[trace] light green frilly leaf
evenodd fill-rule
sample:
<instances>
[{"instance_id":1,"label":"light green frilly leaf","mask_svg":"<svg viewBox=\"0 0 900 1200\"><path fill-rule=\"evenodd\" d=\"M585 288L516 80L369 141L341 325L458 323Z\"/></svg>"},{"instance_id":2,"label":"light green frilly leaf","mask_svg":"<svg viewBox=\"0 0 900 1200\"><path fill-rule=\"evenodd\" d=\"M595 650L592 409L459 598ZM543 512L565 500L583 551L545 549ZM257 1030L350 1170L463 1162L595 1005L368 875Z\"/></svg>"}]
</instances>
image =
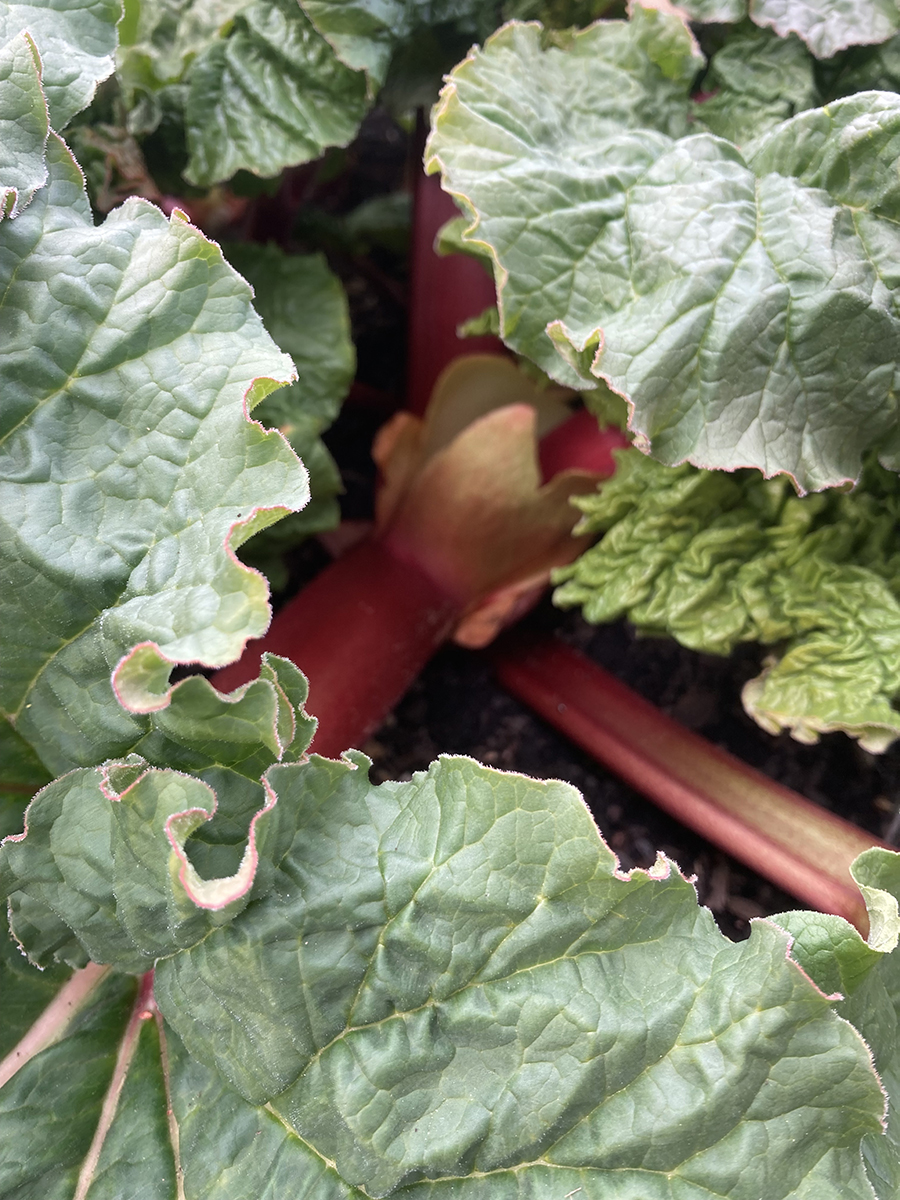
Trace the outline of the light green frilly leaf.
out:
<instances>
[{"instance_id":1,"label":"light green frilly leaf","mask_svg":"<svg viewBox=\"0 0 900 1200\"><path fill-rule=\"evenodd\" d=\"M317 158L327 146L346 146L352 139L367 109L365 78L343 64L293 0L258 0L241 11L229 36L214 43L194 61L189 74L185 122L189 159L184 175L189 182L204 187L229 178L242 168L260 176L275 176L284 168Z\"/></svg>"},{"instance_id":2,"label":"light green frilly leaf","mask_svg":"<svg viewBox=\"0 0 900 1200\"><path fill-rule=\"evenodd\" d=\"M872 1200L859 1143L880 1137L884 1100L864 1042L788 957L788 936L771 922L755 922L749 941L734 945L721 935L687 881L662 857L650 872L621 873L574 788L484 769L469 760L445 758L407 783L369 784L362 755L341 763L320 759L269 770L278 810L292 813L267 891L197 945L158 964L153 987L166 1023L157 1021L146 976L137 993L118 977L76 972L72 986L86 993L70 1008L58 1004L53 1042L0 1088L0 1196L73 1195L71 1179L96 1180L98 1198L137 1195L159 1169L153 1200L175 1200L167 1165L177 1157L185 1200L255 1200L263 1194L341 1200L396 1194L410 1200L493 1196L553 1200L580 1190L587 1200L809 1200ZM160 937L168 921L127 907L140 891L137 868L117 881L119 911L145 937ZM67 1138L41 1137L39 1154L22 1156L20 1129L42 1130L72 1117ZM125 1156L126 1132L141 1138L142 1155ZM108 1184L129 1163L129 1191ZM156 853L147 842L141 862L145 881ZM97 932L110 902L98 893ZM47 873L32 886L59 886ZM125 1078L118 1104L111 1089Z\"/></svg>"},{"instance_id":3,"label":"light green frilly leaf","mask_svg":"<svg viewBox=\"0 0 900 1200\"><path fill-rule=\"evenodd\" d=\"M665 124L651 105L664 94L645 83L655 67L636 28L602 23L574 38L571 50L542 49L537 27L509 26L452 73L437 109L427 155L429 170L443 170L445 186L475 215L467 237L493 252L504 340L562 383L582 388L599 376L632 405L631 426L642 445L663 461L724 469L755 465L767 475L787 472L805 491L857 479L867 446L888 447L896 426L895 365L900 353L895 263L899 255L897 167L900 156L900 96L870 92L795 116L762 139L748 164L734 145L704 133L674 141L649 126ZM643 65L640 89L608 80L608 52L624 77L625 49ZM675 101L687 73L668 86L663 111L674 124L685 112ZM589 80L605 80L612 91L592 91Z\"/></svg>"},{"instance_id":4,"label":"light green frilly leaf","mask_svg":"<svg viewBox=\"0 0 900 1200\"><path fill-rule=\"evenodd\" d=\"M355 70L364 71L374 93L385 82L393 53L401 43L412 36L419 27L448 26L475 37L483 37L497 25L498 6L486 0L303 0L302 7L318 31L331 44L341 61Z\"/></svg>"},{"instance_id":5,"label":"light green frilly leaf","mask_svg":"<svg viewBox=\"0 0 900 1200\"><path fill-rule=\"evenodd\" d=\"M341 490L340 473L320 437L337 415L355 373L355 351L351 338L348 304L344 289L321 255L287 255L271 244L264 247L245 243L225 245L224 251L230 262L254 288L254 306L275 342L294 359L299 381L266 397L254 414L257 421L280 430L309 470L311 501L300 513L292 514L255 537L242 548L241 558L264 571L272 581L281 573L280 554L314 533L336 526L340 515L336 497Z\"/></svg>"},{"instance_id":6,"label":"light green frilly leaf","mask_svg":"<svg viewBox=\"0 0 900 1200\"><path fill-rule=\"evenodd\" d=\"M43 84L52 128L62 130L75 115L90 103L97 85L113 72L117 41L116 26L122 12L119 0L80 0L76 5L69 0L32 0L28 3L20 3L15 0L0 0L0 46L27 30L36 45L42 65Z\"/></svg>"},{"instance_id":7,"label":"light green frilly leaf","mask_svg":"<svg viewBox=\"0 0 900 1200\"><path fill-rule=\"evenodd\" d=\"M27 34L21 34L0 48L0 217L13 218L29 204L35 193L46 182L47 172L45 153L49 129L47 107L40 81L40 61L34 43Z\"/></svg>"},{"instance_id":8,"label":"light green frilly leaf","mask_svg":"<svg viewBox=\"0 0 900 1200\"><path fill-rule=\"evenodd\" d=\"M743 146L761 136L781 122L821 102L814 75L814 62L803 44L795 37L780 38L767 30L761 30L747 24L734 33L713 56L703 83L704 92L714 94L693 107L695 126Z\"/></svg>"},{"instance_id":9,"label":"light green frilly leaf","mask_svg":"<svg viewBox=\"0 0 900 1200\"><path fill-rule=\"evenodd\" d=\"M871 750L882 751L900 734L900 716L893 702L900 693L900 549L896 531L900 513L900 484L894 475L872 464L857 491L797 498L784 480L766 482L755 472L705 472L686 466L671 469L633 450L619 453L616 475L595 494L574 500L585 515L578 529L605 536L572 565L556 572L555 604L582 607L586 619L597 624L626 616L644 633L668 633L690 649L728 655L741 642L758 642L777 649L762 675L745 686L744 704L750 714L771 733L786 727L800 741L815 742L821 733L841 729Z\"/></svg>"},{"instance_id":10,"label":"light green frilly leaf","mask_svg":"<svg viewBox=\"0 0 900 1200\"><path fill-rule=\"evenodd\" d=\"M129 752L148 727L137 715L164 708L171 664L197 661L217 666L236 659L248 639L262 634L269 621L266 581L237 562L233 550L251 533L306 503L306 473L282 437L247 419L247 409L294 373L289 359L278 351L252 309L250 290L205 237L176 214L170 221L145 201L128 201L99 227L94 225L78 168L60 141L48 142L50 180L18 218L0 225L0 273L5 300L0 319L5 353L0 369L0 557L5 585L0 595L0 634L4 666L0 688L0 711L53 773Z\"/></svg>"}]
</instances>

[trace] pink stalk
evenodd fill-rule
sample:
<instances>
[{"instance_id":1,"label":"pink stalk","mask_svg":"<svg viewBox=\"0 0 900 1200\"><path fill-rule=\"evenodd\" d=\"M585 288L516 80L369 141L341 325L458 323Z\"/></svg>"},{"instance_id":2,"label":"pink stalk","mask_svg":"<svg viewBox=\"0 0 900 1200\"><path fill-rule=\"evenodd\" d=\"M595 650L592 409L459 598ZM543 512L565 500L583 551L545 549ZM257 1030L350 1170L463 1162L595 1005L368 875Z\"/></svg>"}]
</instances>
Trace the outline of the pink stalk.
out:
<instances>
[{"instance_id":1,"label":"pink stalk","mask_svg":"<svg viewBox=\"0 0 900 1200\"><path fill-rule=\"evenodd\" d=\"M672 720L613 676L555 637L530 637L519 633L507 636L490 651L500 683L553 726L670 814L780 887L815 908L844 917L865 934L868 926L865 904L849 873L850 863L864 850L883 842L780 785Z\"/></svg>"},{"instance_id":2,"label":"pink stalk","mask_svg":"<svg viewBox=\"0 0 900 1200\"><path fill-rule=\"evenodd\" d=\"M445 222L460 215L452 198L441 189L439 176L419 175L416 186L411 259L411 282L407 395L407 408L416 415L424 413L437 378L451 361L462 354L505 353L501 341L493 337L458 339L456 328L468 319L476 316L496 302L494 283L482 265L475 259L465 255L438 256L433 249L435 235Z\"/></svg>"},{"instance_id":3,"label":"pink stalk","mask_svg":"<svg viewBox=\"0 0 900 1200\"><path fill-rule=\"evenodd\" d=\"M74 972L19 1041L0 1063L0 1089L4 1086L11 1078L35 1056L61 1038L72 1021L109 970L108 966L90 963L83 968Z\"/></svg>"},{"instance_id":4,"label":"pink stalk","mask_svg":"<svg viewBox=\"0 0 900 1200\"><path fill-rule=\"evenodd\" d=\"M127 1076L135 1051L143 1022L154 1015L155 1006L153 998L153 972L149 971L142 977L134 1006L120 1044L114 1069L108 1086L92 1141L81 1168L73 1200L86 1200L94 1180L105 1140L113 1123Z\"/></svg>"},{"instance_id":5,"label":"pink stalk","mask_svg":"<svg viewBox=\"0 0 900 1200\"><path fill-rule=\"evenodd\" d=\"M278 613L265 637L250 643L241 659L216 673L212 681L220 691L229 691L257 676L261 654L267 650L293 659L310 679L309 709L320 721L313 744L315 752L335 758L348 747L360 746L392 709L438 647L448 638L464 606L414 563L400 559L382 540L365 539L328 567Z\"/></svg>"}]
</instances>

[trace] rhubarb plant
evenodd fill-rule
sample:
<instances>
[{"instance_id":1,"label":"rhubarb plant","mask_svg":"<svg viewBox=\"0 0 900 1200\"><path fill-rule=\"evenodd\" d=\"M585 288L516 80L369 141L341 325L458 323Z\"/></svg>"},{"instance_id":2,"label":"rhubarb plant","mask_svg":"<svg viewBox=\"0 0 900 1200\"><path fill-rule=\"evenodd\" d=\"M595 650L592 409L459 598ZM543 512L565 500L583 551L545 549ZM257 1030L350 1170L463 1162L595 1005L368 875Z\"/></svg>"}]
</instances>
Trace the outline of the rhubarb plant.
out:
<instances>
[{"instance_id":1,"label":"rhubarb plant","mask_svg":"<svg viewBox=\"0 0 900 1200\"><path fill-rule=\"evenodd\" d=\"M688 4L678 11L634 4L629 21L605 21L565 34L518 22L507 24L452 72L436 109L426 159L467 215L456 237L494 266L499 331L509 347L598 406L611 392L625 399L632 442L652 459L623 461L622 478L602 485L600 499L578 501L587 513L580 532L605 535L602 542L562 575L559 603L583 605L589 621L628 615L646 632L667 632L693 648L725 654L744 639L772 646L773 658L745 694L745 705L767 730L787 728L804 741L840 729L878 751L897 737L898 662L893 501L897 468L895 374L900 351L896 271L899 102L894 86L896 6L766 4L729 4Z\"/></svg>"},{"instance_id":2,"label":"rhubarb plant","mask_svg":"<svg viewBox=\"0 0 900 1200\"><path fill-rule=\"evenodd\" d=\"M871 925L867 942L842 919L797 913L754 923L747 942L729 942L676 866L661 855L651 869L623 872L575 789L445 757L406 782L370 784L365 756L349 749L339 760L308 753L314 726L299 665L267 654L256 679L223 696L200 674L172 680L175 665L223 666L269 623L266 580L235 556L243 541L308 503L308 475L285 434L261 424L295 367L263 327L248 284L186 217L135 197L95 225L77 162L47 115L38 24L0 45L0 271L3 277L0 448L2 842L0 884L10 927L0 942L0 1194L14 1200L218 1200L270 1197L560 1197L889 1200L900 1178L895 1119L899 858L871 850L856 866ZM260 305L277 331L283 309L260 288Z\"/></svg>"}]
</instances>

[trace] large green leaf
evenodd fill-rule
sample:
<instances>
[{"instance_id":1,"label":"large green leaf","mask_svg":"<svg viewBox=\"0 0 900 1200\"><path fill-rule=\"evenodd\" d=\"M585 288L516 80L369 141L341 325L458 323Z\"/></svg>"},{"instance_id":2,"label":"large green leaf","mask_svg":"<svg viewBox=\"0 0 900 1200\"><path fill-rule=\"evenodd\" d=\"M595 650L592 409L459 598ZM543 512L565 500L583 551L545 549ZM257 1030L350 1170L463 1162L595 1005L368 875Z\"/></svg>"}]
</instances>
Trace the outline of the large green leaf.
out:
<instances>
[{"instance_id":1,"label":"large green leaf","mask_svg":"<svg viewBox=\"0 0 900 1200\"><path fill-rule=\"evenodd\" d=\"M302 7L318 30L334 48L340 60L355 69L365 71L375 91L385 82L393 51L421 27L441 26L476 37L483 37L495 27L499 5L488 0L303 0Z\"/></svg>"},{"instance_id":2,"label":"large green leaf","mask_svg":"<svg viewBox=\"0 0 900 1200\"><path fill-rule=\"evenodd\" d=\"M0 46L26 30L35 42L41 59L43 80L52 128L62 130L76 113L88 105L99 82L112 73L117 40L116 25L121 15L120 0L33 0L29 3L20 3L15 0L0 0Z\"/></svg>"},{"instance_id":3,"label":"large green leaf","mask_svg":"<svg viewBox=\"0 0 900 1200\"><path fill-rule=\"evenodd\" d=\"M876 847L857 858L850 871L865 896L870 916L870 933L867 943L841 918L806 912L785 913L773 918L793 935L792 955L824 991L838 995L837 1011L861 1032L871 1049L888 1097L886 1137L868 1137L862 1142L867 1171L878 1200L894 1200L900 1192L900 956L895 952L900 934L897 903L900 898L900 872L896 855Z\"/></svg>"},{"instance_id":4,"label":"large green leaf","mask_svg":"<svg viewBox=\"0 0 900 1200\"><path fill-rule=\"evenodd\" d=\"M797 498L785 480L765 482L755 471L730 474L667 467L633 450L618 454L616 475L595 494L573 500L585 514L579 530L605 536L575 563L556 572L555 602L562 606L580 605L588 621L602 623L626 616L644 633L668 633L690 649L726 655L742 642L757 642L775 648L762 675L745 686L744 707L771 733L787 727L801 741L814 742L824 732L839 730L858 738L867 749L881 751L900 735L900 588L898 528L900 521L900 480L871 463L858 490Z\"/></svg>"},{"instance_id":5,"label":"large green leaf","mask_svg":"<svg viewBox=\"0 0 900 1200\"><path fill-rule=\"evenodd\" d=\"M192 63L185 119L189 161L184 175L192 183L203 187L229 178L241 168L263 176L276 176L284 167L316 159L326 147L350 143L367 108L365 77L341 63L328 44L315 30L294 0L258 0L241 11L229 36L215 42Z\"/></svg>"},{"instance_id":6,"label":"large green leaf","mask_svg":"<svg viewBox=\"0 0 900 1200\"><path fill-rule=\"evenodd\" d=\"M47 110L40 79L40 60L33 42L27 34L20 34L0 49L0 217L14 217L29 204L35 193L46 182L47 172L45 153L49 130Z\"/></svg>"},{"instance_id":7,"label":"large green leaf","mask_svg":"<svg viewBox=\"0 0 900 1200\"><path fill-rule=\"evenodd\" d=\"M0 690L0 712L54 772L129 751L148 726L121 707L120 698L135 712L157 711L168 703L167 672L176 661L222 664L236 659L248 638L262 634L269 620L265 580L238 564L232 551L248 536L306 501L306 473L281 436L247 420L247 409L293 373L290 360L279 353L250 306L251 291L224 261L219 250L177 214L170 221L144 201L130 201L95 228L77 166L62 143L52 137L48 144L49 182L19 217L0 226L0 269L5 300L1 315L4 346L0 435L0 555L5 585L0 596L0 632L4 665Z\"/></svg>"},{"instance_id":8,"label":"large green leaf","mask_svg":"<svg viewBox=\"0 0 900 1200\"><path fill-rule=\"evenodd\" d=\"M580 1189L593 1200L745 1200L819 1197L871 1200L859 1143L880 1136L883 1097L864 1043L787 956L789 938L771 922L755 923L749 941L735 945L723 937L683 876L662 858L651 872L621 873L577 793L566 785L495 772L464 759L444 759L406 784L369 785L362 755L341 763L320 759L271 769L267 777L287 822L268 891L192 948L158 963L153 992L169 1026L160 1060L146 978L129 1014L115 977L87 976L73 1032L61 1027L0 1093L0 1122L25 1111L35 1126L83 1107L77 1134L24 1164L13 1137L0 1137L0 1181L31 1179L34 1192L66 1171L88 1174L87 1133L115 1061L140 1063L144 1148L148 1179L177 1147L186 1198L241 1200L280 1192L344 1200L360 1195L531 1197L546 1200ZM92 1156L118 1169L134 1110L109 1101ZM154 937L171 925L129 907L140 886L136 872L115 879L119 912ZM75 831L50 830L50 841L69 846ZM101 1018L108 1026L106 1057L94 1032ZM66 870L74 871L86 833L72 846ZM166 1126L161 1098L164 1080L174 1123ZM47 872L27 884L34 891L54 886ZM147 841L144 882L157 852ZM79 925L74 901L64 907Z\"/></svg>"},{"instance_id":9,"label":"large green leaf","mask_svg":"<svg viewBox=\"0 0 900 1200\"><path fill-rule=\"evenodd\" d=\"M336 498L341 489L340 473L320 437L335 419L355 373L355 351L351 340L348 301L342 286L321 255L286 255L273 245L232 244L223 247L229 260L254 289L254 304L274 340L295 362L299 381L266 397L255 414L266 425L280 429L310 472L311 503L258 535L242 549L242 558L264 570L271 580L274 572L280 572L280 555L307 536L336 525L340 514Z\"/></svg>"},{"instance_id":10,"label":"large green leaf","mask_svg":"<svg viewBox=\"0 0 900 1200\"><path fill-rule=\"evenodd\" d=\"M642 88L640 105L621 83L613 94L574 88L575 80L606 77L606 51L642 56L645 76L654 63L635 32L602 24L575 37L570 50L542 49L537 27L507 27L452 73L437 111L427 154L429 170L443 169L445 185L474 216L468 239L486 245L495 257L503 338L561 382L584 389L595 376L605 379L632 406L631 425L643 446L665 462L729 469L747 465L792 475L801 489L817 489L858 478L864 449L875 445L891 458L895 427L894 370L900 351L894 263L898 256L900 97L870 92L801 114L767 134L748 163L733 144L705 134L673 140L644 126L682 120L670 88L659 119Z\"/></svg>"},{"instance_id":11,"label":"large green leaf","mask_svg":"<svg viewBox=\"0 0 900 1200\"><path fill-rule=\"evenodd\" d=\"M748 0L682 0L680 7L694 20L705 22L737 22L750 15L757 25L771 28L782 38L794 33L802 39L817 58L829 58L845 47L884 42L900 30L900 11L895 0L752 0L748 5Z\"/></svg>"},{"instance_id":12,"label":"large green leaf","mask_svg":"<svg viewBox=\"0 0 900 1200\"><path fill-rule=\"evenodd\" d=\"M759 137L784 120L819 103L821 99L814 76L813 61L805 48L796 37L779 38L769 31L746 25L734 33L712 58L703 86L704 92L713 94L694 106L695 125L741 145Z\"/></svg>"}]
</instances>

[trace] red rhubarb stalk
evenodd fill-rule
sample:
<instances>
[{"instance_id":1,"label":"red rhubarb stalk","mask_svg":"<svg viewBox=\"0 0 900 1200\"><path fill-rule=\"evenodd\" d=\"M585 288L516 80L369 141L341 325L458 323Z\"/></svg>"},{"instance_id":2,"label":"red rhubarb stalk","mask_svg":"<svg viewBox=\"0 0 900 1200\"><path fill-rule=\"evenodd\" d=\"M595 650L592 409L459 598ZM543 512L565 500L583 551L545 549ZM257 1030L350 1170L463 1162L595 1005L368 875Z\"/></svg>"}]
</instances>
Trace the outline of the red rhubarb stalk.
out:
<instances>
[{"instance_id":1,"label":"red rhubarb stalk","mask_svg":"<svg viewBox=\"0 0 900 1200\"><path fill-rule=\"evenodd\" d=\"M451 196L442 190L439 177L420 174L416 186L411 255L411 281L407 391L407 409L417 415L424 414L437 378L451 361L463 354L505 353L502 343L495 337L458 339L456 329L466 320L476 316L496 302L494 282L477 259L461 254L438 257L433 248L436 235L443 224L460 214Z\"/></svg>"},{"instance_id":2,"label":"red rhubarb stalk","mask_svg":"<svg viewBox=\"0 0 900 1200\"><path fill-rule=\"evenodd\" d=\"M865 904L849 873L850 864L864 850L884 843L779 784L674 721L593 662L554 637L534 637L518 632L504 636L490 651L500 683L561 732L677 819L779 886L815 908L845 917L866 935L867 923Z\"/></svg>"},{"instance_id":3,"label":"red rhubarb stalk","mask_svg":"<svg viewBox=\"0 0 900 1200\"><path fill-rule=\"evenodd\" d=\"M328 567L278 613L264 637L250 643L239 661L217 672L212 681L220 691L230 691L258 675L261 654L267 650L296 661L311 682L309 708L319 722L312 749L323 755L336 758L348 747L361 746L398 701L438 647L449 637L463 606L451 596L414 563L398 558L383 541L365 539Z\"/></svg>"}]
</instances>

